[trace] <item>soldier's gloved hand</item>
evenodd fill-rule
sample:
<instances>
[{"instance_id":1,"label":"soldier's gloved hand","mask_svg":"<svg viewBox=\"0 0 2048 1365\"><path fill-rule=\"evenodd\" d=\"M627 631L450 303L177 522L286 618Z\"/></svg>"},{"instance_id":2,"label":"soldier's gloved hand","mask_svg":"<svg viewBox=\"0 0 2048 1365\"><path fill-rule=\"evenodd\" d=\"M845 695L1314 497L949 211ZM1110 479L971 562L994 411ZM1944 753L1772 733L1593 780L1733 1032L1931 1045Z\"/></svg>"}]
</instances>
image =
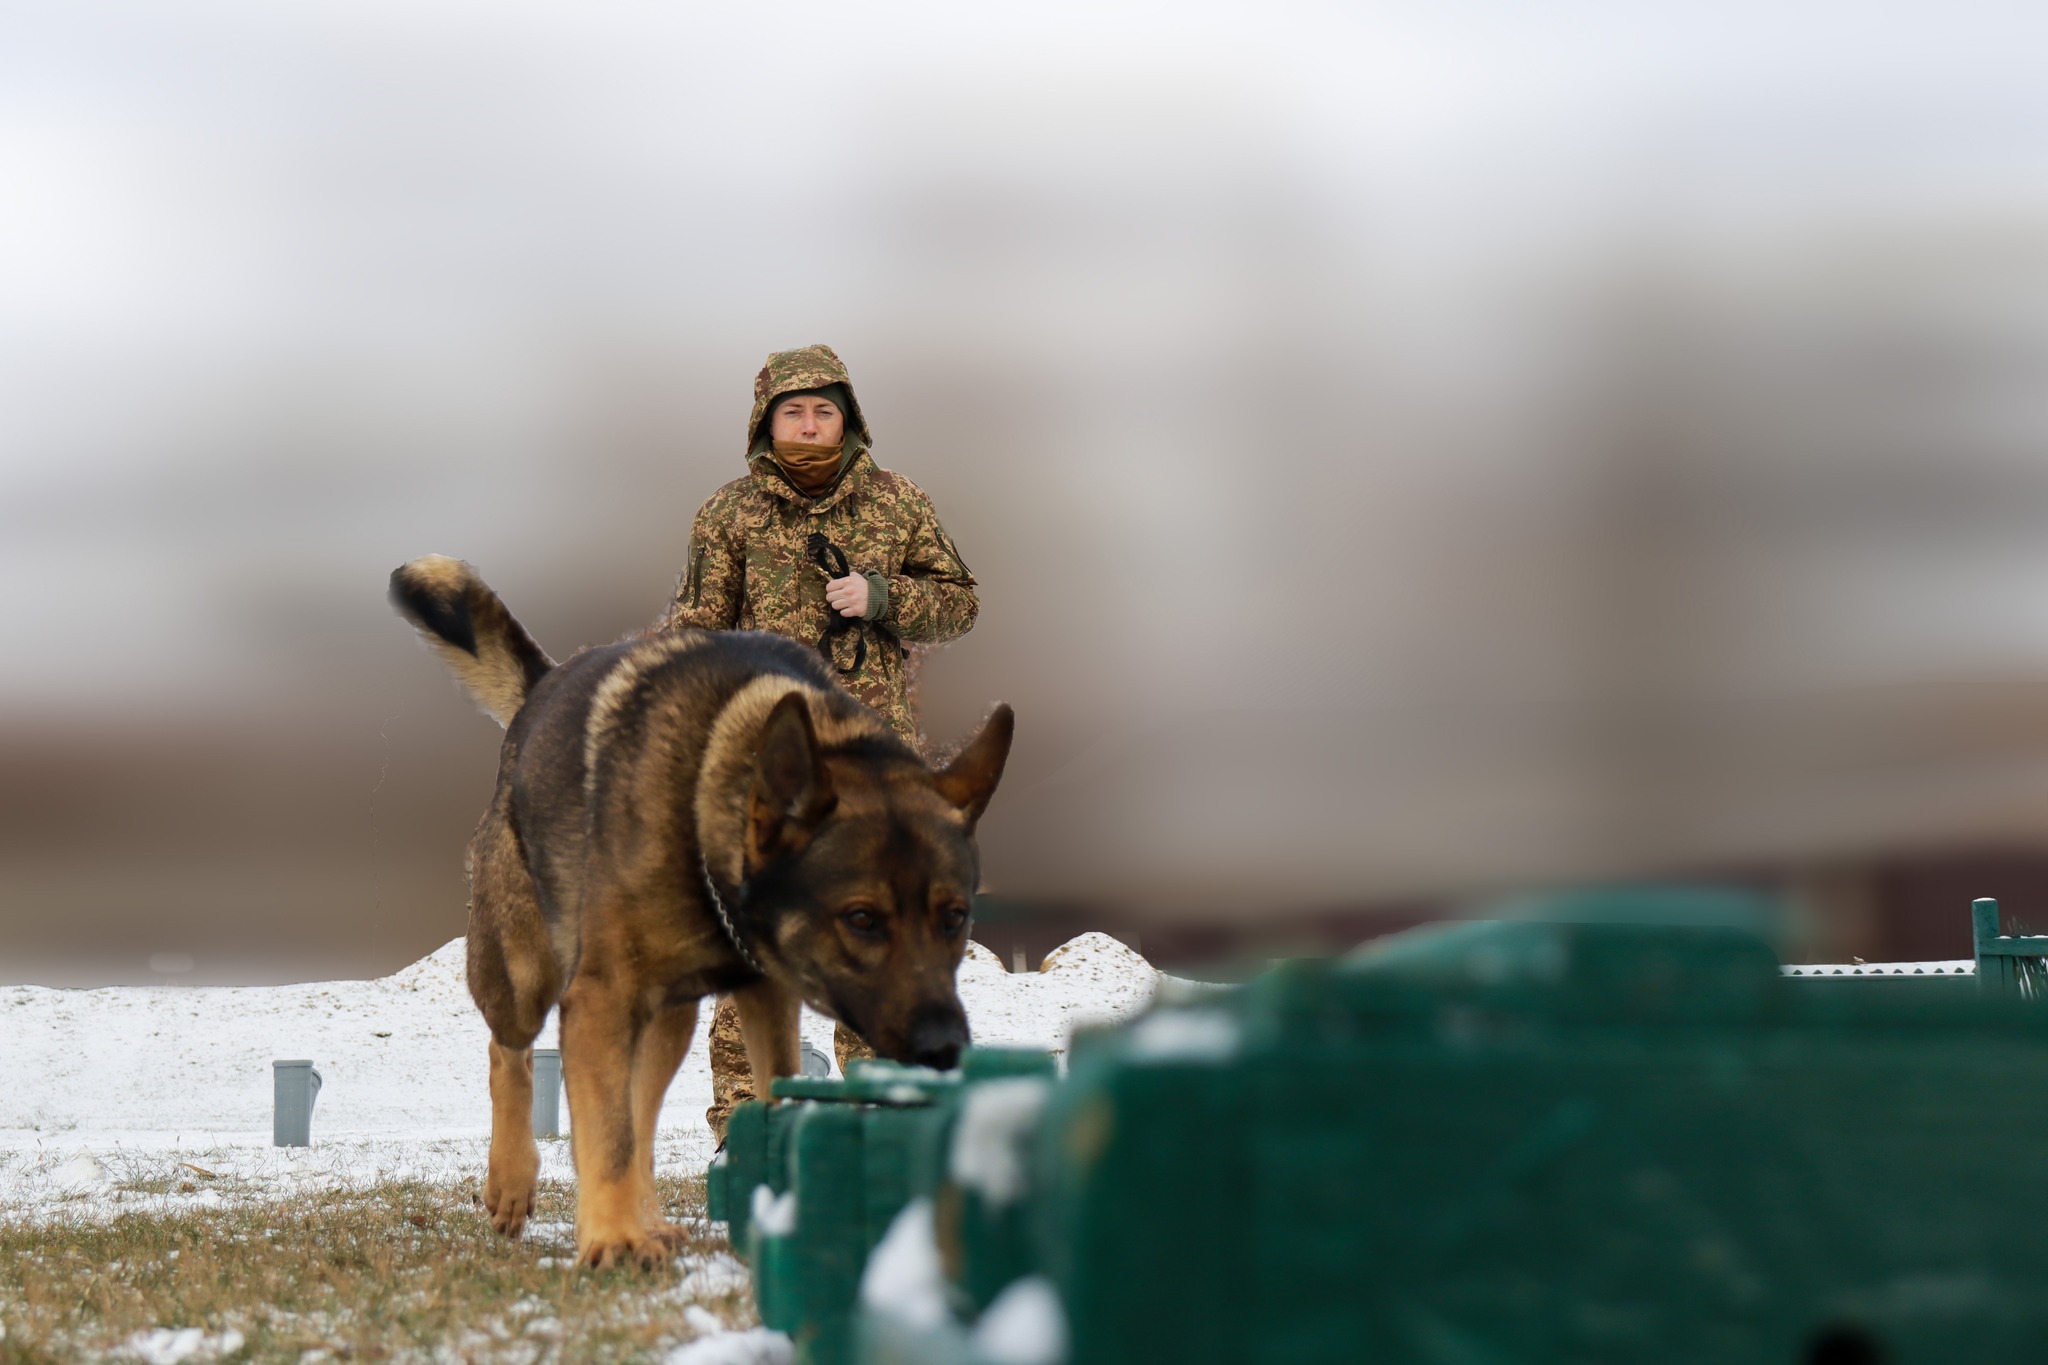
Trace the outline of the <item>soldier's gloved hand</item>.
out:
<instances>
[{"instance_id":1,"label":"soldier's gloved hand","mask_svg":"<svg viewBox=\"0 0 2048 1365\"><path fill-rule=\"evenodd\" d=\"M869 585L865 577L858 574L851 574L843 578L828 580L826 591L826 603L845 617L860 618L866 613L869 602Z\"/></svg>"}]
</instances>

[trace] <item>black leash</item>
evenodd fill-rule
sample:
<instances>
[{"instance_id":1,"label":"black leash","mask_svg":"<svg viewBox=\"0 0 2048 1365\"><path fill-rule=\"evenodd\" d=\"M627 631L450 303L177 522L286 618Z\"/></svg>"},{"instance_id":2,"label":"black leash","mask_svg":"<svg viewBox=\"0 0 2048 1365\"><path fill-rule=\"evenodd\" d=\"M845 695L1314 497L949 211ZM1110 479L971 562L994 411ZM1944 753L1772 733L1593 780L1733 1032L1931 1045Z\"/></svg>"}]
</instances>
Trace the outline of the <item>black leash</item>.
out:
<instances>
[{"instance_id":1,"label":"black leash","mask_svg":"<svg viewBox=\"0 0 2048 1365\"><path fill-rule=\"evenodd\" d=\"M827 624L817 646L820 652L842 676L850 676L859 672L864 665L867 652L866 638L859 619L842 616L827 603ZM809 536L806 545L806 557L831 579L843 578L851 575L850 563L845 553L822 533L813 531ZM850 631L854 633L857 647L854 663L850 668L839 668L834 657L833 645L837 637Z\"/></svg>"}]
</instances>

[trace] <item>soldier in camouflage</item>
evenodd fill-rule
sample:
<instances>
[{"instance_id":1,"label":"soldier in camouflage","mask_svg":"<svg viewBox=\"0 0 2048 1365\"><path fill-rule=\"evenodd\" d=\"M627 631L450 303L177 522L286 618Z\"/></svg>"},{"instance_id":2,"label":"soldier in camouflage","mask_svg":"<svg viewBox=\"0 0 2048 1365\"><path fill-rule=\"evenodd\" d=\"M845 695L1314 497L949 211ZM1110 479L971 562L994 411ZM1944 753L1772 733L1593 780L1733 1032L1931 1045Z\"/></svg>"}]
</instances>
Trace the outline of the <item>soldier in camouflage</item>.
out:
<instances>
[{"instance_id":1,"label":"soldier in camouflage","mask_svg":"<svg viewBox=\"0 0 2048 1365\"><path fill-rule=\"evenodd\" d=\"M954 640L972 627L978 610L974 580L923 491L908 479L873 463L872 437L844 367L830 347L817 345L771 355L756 378L748 427L747 474L720 488L700 509L692 526L690 558L664 626L770 631L822 650L848 691L880 713L912 745L923 749L913 705L914 657L906 648ZM726 999L716 1010L709 1035L714 1101L706 1117L721 1144L732 1107L754 1094L734 1006ZM873 1052L841 1025L834 1035L839 1064Z\"/></svg>"},{"instance_id":2,"label":"soldier in camouflage","mask_svg":"<svg viewBox=\"0 0 2048 1365\"><path fill-rule=\"evenodd\" d=\"M772 355L756 378L748 439L749 473L717 490L698 513L692 528L690 559L664 625L769 631L824 650L848 691L883 715L906 740L920 747L905 646L947 642L968 632L978 612L974 578L944 531L926 494L908 479L873 463L870 433L842 363L828 346L818 345ZM828 553L829 574L809 548L816 534L844 554L849 573Z\"/></svg>"}]
</instances>

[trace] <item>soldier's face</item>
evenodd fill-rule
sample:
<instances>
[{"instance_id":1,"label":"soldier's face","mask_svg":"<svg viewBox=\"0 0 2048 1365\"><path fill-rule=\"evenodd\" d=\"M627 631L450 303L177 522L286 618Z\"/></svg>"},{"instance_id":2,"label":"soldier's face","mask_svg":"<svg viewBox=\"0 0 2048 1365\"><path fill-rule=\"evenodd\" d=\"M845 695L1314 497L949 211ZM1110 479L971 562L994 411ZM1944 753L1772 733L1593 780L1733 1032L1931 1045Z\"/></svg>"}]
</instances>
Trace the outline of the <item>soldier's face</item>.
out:
<instances>
[{"instance_id":1,"label":"soldier's face","mask_svg":"<svg viewBox=\"0 0 2048 1365\"><path fill-rule=\"evenodd\" d=\"M844 431L844 417L837 405L828 399L816 396L799 396L782 399L776 406L772 415L771 438L778 441L790 441L821 445L836 445L842 442Z\"/></svg>"}]
</instances>

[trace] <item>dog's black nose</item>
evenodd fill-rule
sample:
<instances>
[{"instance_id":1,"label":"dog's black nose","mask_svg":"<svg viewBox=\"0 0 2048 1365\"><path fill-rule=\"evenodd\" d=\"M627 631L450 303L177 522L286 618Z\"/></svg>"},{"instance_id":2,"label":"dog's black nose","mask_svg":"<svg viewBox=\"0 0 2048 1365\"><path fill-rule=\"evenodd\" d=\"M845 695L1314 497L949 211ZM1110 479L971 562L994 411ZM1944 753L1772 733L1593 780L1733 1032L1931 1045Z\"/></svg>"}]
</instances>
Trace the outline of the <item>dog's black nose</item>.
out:
<instances>
[{"instance_id":1,"label":"dog's black nose","mask_svg":"<svg viewBox=\"0 0 2048 1365\"><path fill-rule=\"evenodd\" d=\"M966 1021L957 1005L925 1008L914 1018L908 1036L910 1060L913 1064L948 1071L958 1065L961 1050L971 1041Z\"/></svg>"}]
</instances>

